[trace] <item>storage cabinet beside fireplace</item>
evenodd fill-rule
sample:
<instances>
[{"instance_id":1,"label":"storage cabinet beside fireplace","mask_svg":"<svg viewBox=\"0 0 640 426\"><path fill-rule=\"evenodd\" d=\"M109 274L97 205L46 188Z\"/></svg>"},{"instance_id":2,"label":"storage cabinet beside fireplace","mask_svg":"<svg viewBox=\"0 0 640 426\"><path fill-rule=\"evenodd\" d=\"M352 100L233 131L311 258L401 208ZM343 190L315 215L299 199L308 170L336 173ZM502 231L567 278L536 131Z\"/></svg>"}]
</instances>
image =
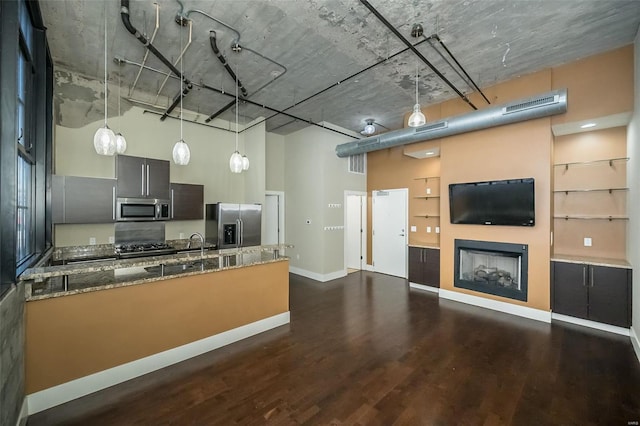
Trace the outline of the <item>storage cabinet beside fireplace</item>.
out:
<instances>
[{"instance_id":1,"label":"storage cabinet beside fireplace","mask_svg":"<svg viewBox=\"0 0 640 426\"><path fill-rule=\"evenodd\" d=\"M410 283L421 284L438 288L440 287L440 250L435 248L413 247L409 246L409 259L408 278Z\"/></svg>"},{"instance_id":2,"label":"storage cabinet beside fireplace","mask_svg":"<svg viewBox=\"0 0 640 426\"><path fill-rule=\"evenodd\" d=\"M552 261L552 311L556 313L608 324L626 328L630 327L631 315L631 269L594 265L586 263L573 263Z\"/></svg>"}]
</instances>

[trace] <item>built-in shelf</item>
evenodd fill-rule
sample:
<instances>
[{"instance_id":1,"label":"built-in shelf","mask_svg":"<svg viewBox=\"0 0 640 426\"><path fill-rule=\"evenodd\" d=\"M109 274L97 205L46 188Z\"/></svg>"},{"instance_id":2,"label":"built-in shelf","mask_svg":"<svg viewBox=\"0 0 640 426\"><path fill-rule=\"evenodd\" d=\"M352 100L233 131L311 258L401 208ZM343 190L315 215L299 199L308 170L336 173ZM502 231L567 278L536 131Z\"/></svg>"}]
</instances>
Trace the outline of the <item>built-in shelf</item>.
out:
<instances>
[{"instance_id":1,"label":"built-in shelf","mask_svg":"<svg viewBox=\"0 0 640 426\"><path fill-rule=\"evenodd\" d=\"M413 180L424 180L426 181L430 179L438 179L441 177L439 176L429 176L425 177L421 177L413 178Z\"/></svg>"},{"instance_id":2,"label":"built-in shelf","mask_svg":"<svg viewBox=\"0 0 640 426\"><path fill-rule=\"evenodd\" d=\"M621 188L613 188L591 189L578 189L556 190L552 191L555 193L564 193L566 194L574 192L607 192L611 193L615 191L628 191L629 189L630 188L623 187Z\"/></svg>"},{"instance_id":3,"label":"built-in shelf","mask_svg":"<svg viewBox=\"0 0 640 426\"><path fill-rule=\"evenodd\" d=\"M412 198L419 199L425 199L436 198L440 198L440 196L438 195L429 195L425 196L416 196Z\"/></svg>"},{"instance_id":4,"label":"built-in shelf","mask_svg":"<svg viewBox=\"0 0 640 426\"><path fill-rule=\"evenodd\" d=\"M441 216L439 215L414 215L414 217L425 218L438 218Z\"/></svg>"},{"instance_id":5,"label":"built-in shelf","mask_svg":"<svg viewBox=\"0 0 640 426\"><path fill-rule=\"evenodd\" d=\"M611 221L616 220L626 220L630 219L626 216L598 215L554 215L554 219L575 220L607 220Z\"/></svg>"},{"instance_id":6,"label":"built-in shelf","mask_svg":"<svg viewBox=\"0 0 640 426\"><path fill-rule=\"evenodd\" d=\"M570 166L587 165L591 165L605 163L609 163L609 167L613 167L613 163L616 162L628 161L630 157L624 157L620 158L613 158L597 160L580 162L576 162L562 163L554 164L554 167L565 167L566 170L568 170Z\"/></svg>"}]
</instances>

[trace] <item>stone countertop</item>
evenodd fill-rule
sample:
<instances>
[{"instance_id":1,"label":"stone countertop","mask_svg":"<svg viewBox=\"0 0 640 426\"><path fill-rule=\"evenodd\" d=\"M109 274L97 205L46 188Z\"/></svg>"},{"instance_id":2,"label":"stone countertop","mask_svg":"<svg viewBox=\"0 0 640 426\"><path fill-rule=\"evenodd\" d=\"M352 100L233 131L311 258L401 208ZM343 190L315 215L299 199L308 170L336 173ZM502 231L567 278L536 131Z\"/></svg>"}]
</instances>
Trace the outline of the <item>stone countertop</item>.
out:
<instances>
[{"instance_id":1,"label":"stone countertop","mask_svg":"<svg viewBox=\"0 0 640 426\"><path fill-rule=\"evenodd\" d=\"M201 256L199 249L170 255L141 257L126 259L106 259L51 266L41 266L28 269L20 276L20 280L25 281L26 300L33 300L63 296L98 290L145 283L184 276L215 272L223 270L279 261L288 260L283 251L292 245L272 245L222 250L208 250ZM86 258L89 250L74 250ZM90 256L94 256L105 249L98 247Z\"/></svg>"},{"instance_id":2,"label":"stone countertop","mask_svg":"<svg viewBox=\"0 0 640 426\"><path fill-rule=\"evenodd\" d=\"M570 255L559 254L555 254L551 256L551 260L553 261L569 263L586 264L597 266L614 267L628 269L632 269L630 263L625 260L597 257L578 256Z\"/></svg>"}]
</instances>

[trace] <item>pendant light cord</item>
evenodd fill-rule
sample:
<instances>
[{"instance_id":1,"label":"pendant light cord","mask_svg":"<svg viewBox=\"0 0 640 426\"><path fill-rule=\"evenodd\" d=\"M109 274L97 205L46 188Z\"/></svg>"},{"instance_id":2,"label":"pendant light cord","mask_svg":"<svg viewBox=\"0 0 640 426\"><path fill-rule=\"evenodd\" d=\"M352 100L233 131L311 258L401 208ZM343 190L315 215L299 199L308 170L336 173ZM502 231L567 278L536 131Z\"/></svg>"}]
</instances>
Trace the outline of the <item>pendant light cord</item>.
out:
<instances>
[{"instance_id":1,"label":"pendant light cord","mask_svg":"<svg viewBox=\"0 0 640 426\"><path fill-rule=\"evenodd\" d=\"M416 104L418 104L418 87L419 71L419 67L420 66L416 65Z\"/></svg>"},{"instance_id":2,"label":"pendant light cord","mask_svg":"<svg viewBox=\"0 0 640 426\"><path fill-rule=\"evenodd\" d=\"M238 152L238 78L237 74L238 68L236 62L236 76L235 87L236 107L235 116L236 126L235 131L236 129L235 142L235 151Z\"/></svg>"},{"instance_id":3,"label":"pendant light cord","mask_svg":"<svg viewBox=\"0 0 640 426\"><path fill-rule=\"evenodd\" d=\"M180 115L180 141L184 143L183 136L183 78L184 80L183 71L183 55L181 55L180 58ZM180 30L180 45L181 51L183 48L183 38L181 28Z\"/></svg>"},{"instance_id":4,"label":"pendant light cord","mask_svg":"<svg viewBox=\"0 0 640 426\"><path fill-rule=\"evenodd\" d=\"M105 2L104 15L104 65L105 97L104 95L105 103L105 127L107 127L107 91L108 93L107 86L107 9L107 2Z\"/></svg>"}]
</instances>

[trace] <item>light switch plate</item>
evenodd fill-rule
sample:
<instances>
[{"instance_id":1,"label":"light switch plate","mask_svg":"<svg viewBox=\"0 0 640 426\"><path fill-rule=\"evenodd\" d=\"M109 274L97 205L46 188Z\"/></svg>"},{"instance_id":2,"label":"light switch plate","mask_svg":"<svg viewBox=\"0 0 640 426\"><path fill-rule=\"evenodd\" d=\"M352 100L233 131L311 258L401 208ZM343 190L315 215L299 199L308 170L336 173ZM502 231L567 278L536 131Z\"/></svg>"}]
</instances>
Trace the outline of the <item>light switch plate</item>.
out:
<instances>
[{"instance_id":1,"label":"light switch plate","mask_svg":"<svg viewBox=\"0 0 640 426\"><path fill-rule=\"evenodd\" d=\"M435 231L438 235L440 232L440 227L435 227Z\"/></svg>"},{"instance_id":2,"label":"light switch plate","mask_svg":"<svg viewBox=\"0 0 640 426\"><path fill-rule=\"evenodd\" d=\"M426 193L427 195L431 194L431 188L426 188Z\"/></svg>"},{"instance_id":3,"label":"light switch plate","mask_svg":"<svg viewBox=\"0 0 640 426\"><path fill-rule=\"evenodd\" d=\"M432 230L431 226L427 226L426 228L426 232L429 233L433 232L432 231Z\"/></svg>"},{"instance_id":4,"label":"light switch plate","mask_svg":"<svg viewBox=\"0 0 640 426\"><path fill-rule=\"evenodd\" d=\"M584 246L587 247L591 247L592 245L592 238L590 237L585 237L584 240Z\"/></svg>"},{"instance_id":5,"label":"light switch plate","mask_svg":"<svg viewBox=\"0 0 640 426\"><path fill-rule=\"evenodd\" d=\"M89 244L92 245L96 245L96 238L94 237L90 237L89 240Z\"/></svg>"},{"instance_id":6,"label":"light switch plate","mask_svg":"<svg viewBox=\"0 0 640 426\"><path fill-rule=\"evenodd\" d=\"M114 236L109 236L108 240L110 244L113 244L114 242Z\"/></svg>"},{"instance_id":7,"label":"light switch plate","mask_svg":"<svg viewBox=\"0 0 640 426\"><path fill-rule=\"evenodd\" d=\"M415 226L411 226L410 230L412 231L410 232L417 232L417 227Z\"/></svg>"}]
</instances>

